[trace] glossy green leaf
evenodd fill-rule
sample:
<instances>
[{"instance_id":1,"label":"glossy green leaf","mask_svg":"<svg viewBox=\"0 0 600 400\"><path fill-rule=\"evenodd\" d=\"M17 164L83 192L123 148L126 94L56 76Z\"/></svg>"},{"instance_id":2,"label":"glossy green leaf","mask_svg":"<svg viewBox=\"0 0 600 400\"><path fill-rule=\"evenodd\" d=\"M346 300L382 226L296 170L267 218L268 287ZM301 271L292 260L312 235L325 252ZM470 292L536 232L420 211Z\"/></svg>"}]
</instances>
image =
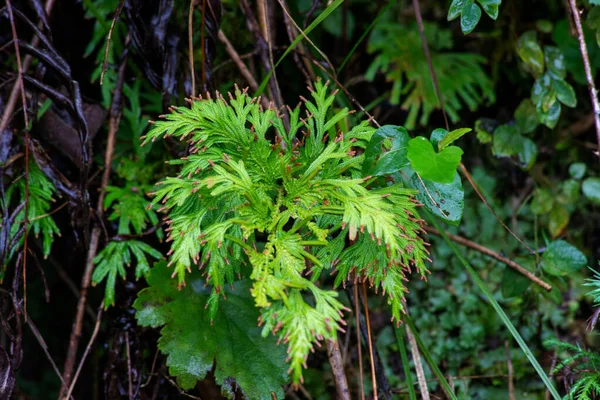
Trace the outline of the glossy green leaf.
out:
<instances>
[{"instance_id":1,"label":"glossy green leaf","mask_svg":"<svg viewBox=\"0 0 600 400\"><path fill-rule=\"evenodd\" d=\"M499 157L508 157L519 154L519 153L524 151L523 138L519 133L518 128L513 125L501 125L494 131L493 138L493 150L495 155Z\"/></svg>"},{"instance_id":2,"label":"glossy green leaf","mask_svg":"<svg viewBox=\"0 0 600 400\"><path fill-rule=\"evenodd\" d=\"M576 106L577 100L575 92L573 88L570 84L563 80L552 80L552 88L556 93L557 99L562 103L567 106L572 108Z\"/></svg>"},{"instance_id":3,"label":"glossy green leaf","mask_svg":"<svg viewBox=\"0 0 600 400\"><path fill-rule=\"evenodd\" d=\"M537 42L537 36L535 31L526 31L519 39L517 43L517 51L520 57L526 64L530 66L533 71L536 75L541 75L544 70L544 54L541 48Z\"/></svg>"},{"instance_id":4,"label":"glossy green leaf","mask_svg":"<svg viewBox=\"0 0 600 400\"><path fill-rule=\"evenodd\" d=\"M365 157L363 164L363 176L377 176L389 174L398 171L410 163L407 156L408 148L408 144L410 137L407 130L401 126L385 125L378 129L373 135L364 153Z\"/></svg>"},{"instance_id":5,"label":"glossy green leaf","mask_svg":"<svg viewBox=\"0 0 600 400\"><path fill-rule=\"evenodd\" d=\"M482 14L481 8L471 0L465 0L463 7L461 11L461 29L464 34L468 34L474 30L480 19Z\"/></svg>"},{"instance_id":6,"label":"glossy green leaf","mask_svg":"<svg viewBox=\"0 0 600 400\"><path fill-rule=\"evenodd\" d=\"M545 214L551 211L554 204L554 197L550 191L542 188L538 188L535 192L532 200L530 208L533 213L538 215Z\"/></svg>"},{"instance_id":7,"label":"glossy green leaf","mask_svg":"<svg viewBox=\"0 0 600 400\"><path fill-rule=\"evenodd\" d=\"M438 153L436 153L430 141L423 137L417 137L409 141L408 146L408 157L414 170L421 175L422 178L428 179L440 183L453 183L456 169L461 160L463 152L459 147L453 146L446 147Z\"/></svg>"},{"instance_id":8,"label":"glossy green leaf","mask_svg":"<svg viewBox=\"0 0 600 400\"><path fill-rule=\"evenodd\" d=\"M282 386L288 382L285 347L276 345L274 337L262 338L261 329L257 325L258 312L250 292L250 281L237 281L233 290L228 287L223 289L225 299L211 299L211 289L206 287L198 272L188 278L187 286L179 291L176 279L171 278L172 269L167 268L166 262L159 262L151 271L148 277L149 287L140 291L134 305L137 320L141 326L162 327L159 348L166 356L170 374L176 377L179 385L185 389L191 388L211 370L215 361L214 375L217 382L232 397L237 384L245 398L270 400L273 394L278 398L284 398ZM212 323L206 306L212 301L219 301L219 311Z\"/></svg>"},{"instance_id":9,"label":"glossy green leaf","mask_svg":"<svg viewBox=\"0 0 600 400\"><path fill-rule=\"evenodd\" d=\"M460 128L449 132L438 144L438 150L442 150L450 144L472 130L471 128Z\"/></svg>"},{"instance_id":10,"label":"glossy green leaf","mask_svg":"<svg viewBox=\"0 0 600 400\"><path fill-rule=\"evenodd\" d=\"M549 128L553 130L556 126L561 113L562 108L560 102L554 102L553 106L546 112L542 111L540 106L537 108L537 112L538 120L543 124Z\"/></svg>"},{"instance_id":11,"label":"glossy green leaf","mask_svg":"<svg viewBox=\"0 0 600 400\"><path fill-rule=\"evenodd\" d=\"M571 177L578 180L582 179L585 175L587 168L586 164L582 162L578 162L571 164L569 167L569 173Z\"/></svg>"},{"instance_id":12,"label":"glossy green leaf","mask_svg":"<svg viewBox=\"0 0 600 400\"><path fill-rule=\"evenodd\" d=\"M522 137L522 150L517 154L520 167L524 170L529 170L535 163L537 159L538 153L538 147L536 143L532 140L526 137Z\"/></svg>"},{"instance_id":13,"label":"glossy green leaf","mask_svg":"<svg viewBox=\"0 0 600 400\"><path fill-rule=\"evenodd\" d=\"M449 132L445 129L441 128L437 128L432 131L432 132L430 136L430 141L433 145L434 149L441 150L439 143L447 136Z\"/></svg>"},{"instance_id":14,"label":"glossy green leaf","mask_svg":"<svg viewBox=\"0 0 600 400\"><path fill-rule=\"evenodd\" d=\"M559 240L551 242L551 243L543 254L542 266L545 272L551 275L566 275L575 272L583 267L587 264L587 259L584 254L579 251L576 247L563 240Z\"/></svg>"},{"instance_id":15,"label":"glossy green leaf","mask_svg":"<svg viewBox=\"0 0 600 400\"><path fill-rule=\"evenodd\" d=\"M464 207L464 192L461 180L459 174L455 172L454 181L449 184L438 183L424 178L419 179L416 173L412 175L409 185L419 191L415 198L435 215L439 217L451 225L458 226L462 218Z\"/></svg>"},{"instance_id":16,"label":"glossy green leaf","mask_svg":"<svg viewBox=\"0 0 600 400\"><path fill-rule=\"evenodd\" d=\"M484 10L488 16L494 20L496 20L498 16L499 11L499 7L501 3L501 0L478 0Z\"/></svg>"},{"instance_id":17,"label":"glossy green leaf","mask_svg":"<svg viewBox=\"0 0 600 400\"><path fill-rule=\"evenodd\" d=\"M591 177L584 180L582 186L582 191L586 198L587 198L593 203L600 205L600 177Z\"/></svg>"},{"instance_id":18,"label":"glossy green leaf","mask_svg":"<svg viewBox=\"0 0 600 400\"><path fill-rule=\"evenodd\" d=\"M515 117L516 123L521 133L528 133L532 132L536 129L539 124L536 113L535 107L530 99L524 99L517 108L515 112Z\"/></svg>"},{"instance_id":19,"label":"glossy green leaf","mask_svg":"<svg viewBox=\"0 0 600 400\"><path fill-rule=\"evenodd\" d=\"M508 298L518 296L524 293L528 289L531 284L531 280L522 274L509 267L506 267L503 273L501 287L501 291L504 298ZM535 272L535 258L529 257L517 257L514 261L521 266L533 273Z\"/></svg>"},{"instance_id":20,"label":"glossy green leaf","mask_svg":"<svg viewBox=\"0 0 600 400\"><path fill-rule=\"evenodd\" d=\"M545 46L544 49L544 58L546 63L546 67L549 74L555 79L564 79L566 76L566 68L565 59L563 54L559 48L551 46Z\"/></svg>"},{"instance_id":21,"label":"glossy green leaf","mask_svg":"<svg viewBox=\"0 0 600 400\"><path fill-rule=\"evenodd\" d=\"M580 197L580 191L581 183L577 180L573 179L569 179L560 184L561 192L557 198L557 199L561 204L570 205L574 205Z\"/></svg>"},{"instance_id":22,"label":"glossy green leaf","mask_svg":"<svg viewBox=\"0 0 600 400\"><path fill-rule=\"evenodd\" d=\"M449 21L451 21L455 19L461 14L464 4L466 0L453 0L449 8L447 19Z\"/></svg>"}]
</instances>

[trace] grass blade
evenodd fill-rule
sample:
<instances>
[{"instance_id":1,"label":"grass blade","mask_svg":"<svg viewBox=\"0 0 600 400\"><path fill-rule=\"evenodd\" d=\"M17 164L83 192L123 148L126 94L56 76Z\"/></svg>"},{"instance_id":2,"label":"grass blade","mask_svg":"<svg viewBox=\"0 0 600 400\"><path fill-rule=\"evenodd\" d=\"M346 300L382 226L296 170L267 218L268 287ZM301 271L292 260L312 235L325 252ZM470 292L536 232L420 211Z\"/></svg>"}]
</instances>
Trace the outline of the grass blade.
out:
<instances>
[{"instance_id":1,"label":"grass blade","mask_svg":"<svg viewBox=\"0 0 600 400\"><path fill-rule=\"evenodd\" d=\"M265 77L262 81L255 95L257 97L262 94L265 89L267 84L273 73L273 71L282 61L300 42L305 36L301 34L296 37L296 38L290 45L279 59L275 64L273 68ZM332 13L338 6L342 4L344 0L335 0L304 30L304 34L307 35Z\"/></svg>"},{"instance_id":2,"label":"grass blade","mask_svg":"<svg viewBox=\"0 0 600 400\"><path fill-rule=\"evenodd\" d=\"M458 400L444 376L437 366L430 354L427 348L422 341L412 320L408 314L403 315L403 319L409 327L420 349L423 356L426 360L432 371L433 371L441 385L445 393L450 399L454 400Z\"/></svg>"},{"instance_id":3,"label":"grass blade","mask_svg":"<svg viewBox=\"0 0 600 400\"><path fill-rule=\"evenodd\" d=\"M354 53L360 44L365 38L377 23L380 19L387 11L390 8L395 4L397 0L392 0L383 8L363 33L359 39L355 44L343 61L338 69L337 73L339 74L350 58Z\"/></svg>"},{"instance_id":4,"label":"grass blade","mask_svg":"<svg viewBox=\"0 0 600 400\"><path fill-rule=\"evenodd\" d=\"M394 328L398 346L401 357L404 372L406 379L406 383L409 396L409 400L417 400L416 391L415 391L409 364L404 337L405 334L403 330L395 326Z\"/></svg>"}]
</instances>

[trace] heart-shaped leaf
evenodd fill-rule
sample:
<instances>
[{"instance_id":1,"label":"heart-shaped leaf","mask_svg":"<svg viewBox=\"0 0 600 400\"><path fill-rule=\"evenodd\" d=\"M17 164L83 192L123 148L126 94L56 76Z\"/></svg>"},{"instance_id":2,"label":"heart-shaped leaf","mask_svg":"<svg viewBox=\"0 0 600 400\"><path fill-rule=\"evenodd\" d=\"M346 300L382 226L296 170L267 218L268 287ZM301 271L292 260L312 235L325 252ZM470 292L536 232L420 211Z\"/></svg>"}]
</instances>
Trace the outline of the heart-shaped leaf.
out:
<instances>
[{"instance_id":1,"label":"heart-shaped leaf","mask_svg":"<svg viewBox=\"0 0 600 400\"><path fill-rule=\"evenodd\" d=\"M436 153L431 142L423 137L418 137L408 141L408 157L414 170L423 178L431 180L440 183L451 183L453 182L456 169L461 160L463 152L459 147L453 146L446 147L438 153Z\"/></svg>"},{"instance_id":2,"label":"heart-shaped leaf","mask_svg":"<svg viewBox=\"0 0 600 400\"><path fill-rule=\"evenodd\" d=\"M411 177L410 186L420 191L415 198L435 215L452 225L458 226L462 217L464 208L464 192L461 180L459 174L455 172L454 181L449 184L438 183L424 178L419 178L416 173Z\"/></svg>"},{"instance_id":3,"label":"heart-shaped leaf","mask_svg":"<svg viewBox=\"0 0 600 400\"><path fill-rule=\"evenodd\" d=\"M365 150L365 158L363 164L363 176L375 176L386 175L398 171L408 165L409 161L407 157L408 145L410 138L407 130L401 126L385 125L380 128L375 132Z\"/></svg>"}]
</instances>

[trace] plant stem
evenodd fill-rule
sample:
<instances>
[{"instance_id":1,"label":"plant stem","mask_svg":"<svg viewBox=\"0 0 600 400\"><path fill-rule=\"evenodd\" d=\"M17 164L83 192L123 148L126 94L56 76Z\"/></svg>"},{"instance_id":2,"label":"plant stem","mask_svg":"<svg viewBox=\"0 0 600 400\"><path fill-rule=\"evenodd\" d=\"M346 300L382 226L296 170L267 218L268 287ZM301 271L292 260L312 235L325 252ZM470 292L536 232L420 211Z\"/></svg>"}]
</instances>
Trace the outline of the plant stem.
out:
<instances>
[{"instance_id":1,"label":"plant stem","mask_svg":"<svg viewBox=\"0 0 600 400\"><path fill-rule=\"evenodd\" d=\"M350 400L348 384L342 361L341 354L337 340L326 340L327 352L330 364L331 364L333 374L336 388L338 395L338 399L345 400Z\"/></svg>"},{"instance_id":2,"label":"plant stem","mask_svg":"<svg viewBox=\"0 0 600 400\"><path fill-rule=\"evenodd\" d=\"M581 55L583 61L586 78L589 87L590 97L592 103L594 114L594 119L596 130L598 148L597 149L596 154L600 159L600 102L599 102L590 63L588 51L582 26L580 16L580 12L576 4L576 0L569 0L571 11L577 32L577 38L579 42Z\"/></svg>"}]
</instances>

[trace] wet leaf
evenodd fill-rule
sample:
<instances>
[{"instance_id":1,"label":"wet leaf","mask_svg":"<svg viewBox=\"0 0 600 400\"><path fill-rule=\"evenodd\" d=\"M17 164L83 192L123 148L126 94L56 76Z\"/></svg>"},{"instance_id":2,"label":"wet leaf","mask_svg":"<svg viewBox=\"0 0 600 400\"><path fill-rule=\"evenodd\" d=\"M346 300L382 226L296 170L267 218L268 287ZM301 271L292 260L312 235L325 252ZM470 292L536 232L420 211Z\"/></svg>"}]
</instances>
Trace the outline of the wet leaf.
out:
<instances>
[{"instance_id":1,"label":"wet leaf","mask_svg":"<svg viewBox=\"0 0 600 400\"><path fill-rule=\"evenodd\" d=\"M473 31L478 23L482 15L481 8L471 0L465 0L463 7L461 11L461 29L464 34L467 34Z\"/></svg>"},{"instance_id":2,"label":"wet leaf","mask_svg":"<svg viewBox=\"0 0 600 400\"><path fill-rule=\"evenodd\" d=\"M573 88L570 84L563 80L552 80L552 89L556 92L556 96L559 101L567 106L572 108L576 106L577 100L575 92Z\"/></svg>"},{"instance_id":3,"label":"wet leaf","mask_svg":"<svg viewBox=\"0 0 600 400\"><path fill-rule=\"evenodd\" d=\"M537 42L537 36L535 31L526 31L519 39L517 43L517 51L520 57L526 64L530 66L533 71L536 75L541 75L544 70L544 54L541 48Z\"/></svg>"},{"instance_id":4,"label":"wet leaf","mask_svg":"<svg viewBox=\"0 0 600 400\"><path fill-rule=\"evenodd\" d=\"M508 298L518 296L525 292L531 283L531 280L522 274L509 267L506 267L503 274L501 286L501 291L504 298ZM535 272L535 259L533 258L518 257L515 260L519 265L531 272Z\"/></svg>"},{"instance_id":5,"label":"wet leaf","mask_svg":"<svg viewBox=\"0 0 600 400\"><path fill-rule=\"evenodd\" d=\"M407 157L408 148L408 144L410 137L407 130L400 126L387 125L378 129L372 137L365 151L365 159L363 163L363 176L377 176L389 174L398 171L410 163Z\"/></svg>"},{"instance_id":6,"label":"wet leaf","mask_svg":"<svg viewBox=\"0 0 600 400\"><path fill-rule=\"evenodd\" d=\"M459 174L455 172L454 181L449 184L438 183L428 179L420 178L414 173L410 181L410 185L414 188L419 190L416 199L435 215L452 225L458 226L462 218L464 207L464 192Z\"/></svg>"},{"instance_id":7,"label":"wet leaf","mask_svg":"<svg viewBox=\"0 0 600 400\"><path fill-rule=\"evenodd\" d=\"M570 215L568 211L562 205L556 204L553 208L549 215L548 228L552 237L555 238L559 236L563 231L569 223Z\"/></svg>"},{"instance_id":8,"label":"wet leaf","mask_svg":"<svg viewBox=\"0 0 600 400\"><path fill-rule=\"evenodd\" d=\"M451 21L457 18L461 13L464 6L464 2L468 0L453 0L449 8L447 19L449 21Z\"/></svg>"},{"instance_id":9,"label":"wet leaf","mask_svg":"<svg viewBox=\"0 0 600 400\"><path fill-rule=\"evenodd\" d=\"M180 386L185 389L191 388L211 370L216 360L214 373L216 381L232 396L234 392L233 379L247 399L272 399L272 393L278 398L284 398L282 386L289 381L285 359L285 347L276 345L274 337L261 338L261 329L257 326L258 310L254 305L250 292L250 281L237 281L234 289L224 288L225 299L218 300L197 273L188 278L187 286L178 291L177 280L170 278L172 270L168 269L165 262L159 262L151 271L147 279L150 286L140 292L134 306L137 311L136 317L142 326L162 327L159 349L166 354L170 374L176 377ZM219 312L211 323L207 304L219 301Z\"/></svg>"},{"instance_id":10,"label":"wet leaf","mask_svg":"<svg viewBox=\"0 0 600 400\"><path fill-rule=\"evenodd\" d=\"M513 125L501 125L494 131L493 138L493 148L494 154L498 157L508 157L519 154L519 153L524 151L523 138L519 133L517 127Z\"/></svg>"},{"instance_id":11,"label":"wet leaf","mask_svg":"<svg viewBox=\"0 0 600 400\"><path fill-rule=\"evenodd\" d=\"M494 20L496 20L498 16L499 9L500 3L501 5L501 0L478 0L484 10L488 16Z\"/></svg>"},{"instance_id":12,"label":"wet leaf","mask_svg":"<svg viewBox=\"0 0 600 400\"><path fill-rule=\"evenodd\" d=\"M566 66L564 56L560 49L556 47L550 46L546 46L544 49L544 56L548 73L555 79L564 79L566 76Z\"/></svg>"}]
</instances>

